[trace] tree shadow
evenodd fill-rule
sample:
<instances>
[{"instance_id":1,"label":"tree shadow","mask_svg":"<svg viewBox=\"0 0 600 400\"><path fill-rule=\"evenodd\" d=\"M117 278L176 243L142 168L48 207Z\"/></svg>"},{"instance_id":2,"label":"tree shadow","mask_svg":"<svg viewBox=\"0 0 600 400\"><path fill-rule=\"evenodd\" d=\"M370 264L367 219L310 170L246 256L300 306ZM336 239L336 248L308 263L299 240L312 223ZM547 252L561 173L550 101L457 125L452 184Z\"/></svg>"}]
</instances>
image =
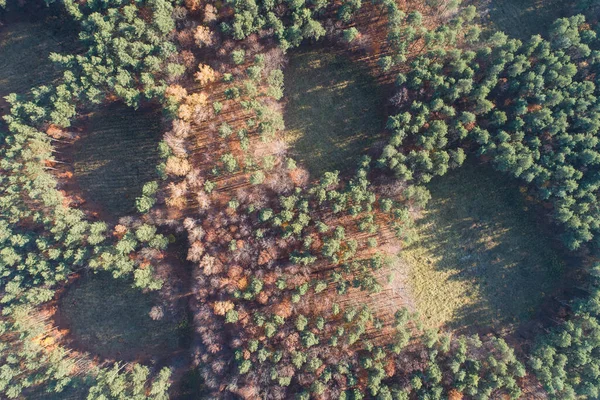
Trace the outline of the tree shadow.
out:
<instances>
[{"instance_id":1,"label":"tree shadow","mask_svg":"<svg viewBox=\"0 0 600 400\"><path fill-rule=\"evenodd\" d=\"M0 106L5 107L3 98L13 92L22 96L29 95L32 88L43 85L50 85L62 76L63 68L49 60L49 56L52 52L61 53L72 53L79 50L78 31L74 28L74 24L65 22L63 13L55 6L47 7L37 4L29 4L25 8L10 3L6 7L12 11L0 10Z\"/></svg>"},{"instance_id":2,"label":"tree shadow","mask_svg":"<svg viewBox=\"0 0 600 400\"><path fill-rule=\"evenodd\" d=\"M426 248L430 259L435 260L433 268L446 274L448 280L464 283L466 288L462 295L467 297L454 312L454 319L448 324L451 329L471 330L483 327L498 327L517 324L533 317L546 296L552 293L560 280L565 263L561 258L548 228L541 223L540 210L532 210L533 204L526 202L515 181L482 165L470 164L433 181L429 186L432 196L425 217L418 222L421 235L417 245Z\"/></svg>"},{"instance_id":3,"label":"tree shadow","mask_svg":"<svg viewBox=\"0 0 600 400\"><path fill-rule=\"evenodd\" d=\"M145 361L159 358L176 350L178 346L178 337L177 326L168 318L153 320L149 315L153 306L161 304L156 293L145 293L132 287L130 282L114 278L105 272L81 277L70 286L60 300L56 318L56 323L60 329L68 329L70 344L73 348L99 356L104 359L113 359L127 361Z\"/></svg>"},{"instance_id":4,"label":"tree shadow","mask_svg":"<svg viewBox=\"0 0 600 400\"><path fill-rule=\"evenodd\" d=\"M384 99L376 81L364 66L352 61L339 51L312 46L292 52L286 72L285 86L287 102L284 116L287 130L298 160L302 162L315 177L328 170L337 169L343 171L354 169L357 159L381 136L384 126Z\"/></svg>"},{"instance_id":5,"label":"tree shadow","mask_svg":"<svg viewBox=\"0 0 600 400\"><path fill-rule=\"evenodd\" d=\"M156 167L159 161L157 148L162 132L159 112L154 109L146 109L134 110L122 104L112 104L91 114L83 135L74 145L73 152L75 177L86 199L102 208L112 216L118 217L135 212L135 198L140 196L143 185L148 181L157 179Z\"/></svg>"},{"instance_id":6,"label":"tree shadow","mask_svg":"<svg viewBox=\"0 0 600 400\"><path fill-rule=\"evenodd\" d=\"M563 17L567 17L576 14L573 10L576 3L574 0L490 0L489 5L490 17L496 28L515 38L526 40L533 35L540 34L545 37L548 30L556 19Z\"/></svg>"}]
</instances>

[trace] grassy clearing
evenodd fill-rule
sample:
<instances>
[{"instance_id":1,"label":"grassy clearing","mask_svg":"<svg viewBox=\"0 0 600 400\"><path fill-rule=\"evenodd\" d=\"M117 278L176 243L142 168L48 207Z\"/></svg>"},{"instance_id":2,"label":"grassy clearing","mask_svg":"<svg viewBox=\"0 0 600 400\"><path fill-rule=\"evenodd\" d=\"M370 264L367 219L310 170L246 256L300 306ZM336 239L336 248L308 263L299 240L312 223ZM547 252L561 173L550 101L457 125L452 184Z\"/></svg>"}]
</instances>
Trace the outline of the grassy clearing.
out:
<instances>
[{"instance_id":1,"label":"grassy clearing","mask_svg":"<svg viewBox=\"0 0 600 400\"><path fill-rule=\"evenodd\" d=\"M416 243L401 253L402 258L409 268L409 278L416 305L427 326L436 327L445 325L451 328L462 328L472 326L498 326L529 320L537 310L545 296L551 293L560 279L565 264L552 247L552 240L543 234L543 229L536 220L533 212L528 212L528 205L514 182L487 167L471 164L430 182L432 199L422 219L416 222L420 237Z\"/></svg>"},{"instance_id":2,"label":"grassy clearing","mask_svg":"<svg viewBox=\"0 0 600 400\"><path fill-rule=\"evenodd\" d=\"M159 162L157 147L162 133L160 110L135 110L120 104L112 104L91 114L84 135L74 144L73 152L75 177L86 198L101 207L111 215L119 217L135 211L135 198L140 195L142 186L148 181L157 179L156 166Z\"/></svg>"},{"instance_id":3,"label":"grassy clearing","mask_svg":"<svg viewBox=\"0 0 600 400\"><path fill-rule=\"evenodd\" d=\"M380 135L385 125L384 106L384 98L377 85L364 66L353 62L342 54L331 48L309 47L290 52L290 62L285 72L285 89L288 102L285 110L286 138L292 145L296 156L308 169L314 178L326 171L337 169L342 171L354 168L356 161Z\"/></svg>"},{"instance_id":4,"label":"grassy clearing","mask_svg":"<svg viewBox=\"0 0 600 400\"><path fill-rule=\"evenodd\" d=\"M0 99L11 93L24 94L29 92L32 87L50 84L61 76L61 72L48 58L50 53L68 51L73 49L73 39L65 33L51 28L40 22L9 21L6 25L0 27Z\"/></svg>"},{"instance_id":5,"label":"grassy clearing","mask_svg":"<svg viewBox=\"0 0 600 400\"><path fill-rule=\"evenodd\" d=\"M526 39L533 35L538 34L544 35L555 20L562 17L570 16L573 12L575 0L489 0L490 19L493 27L502 31L513 37L522 39Z\"/></svg>"},{"instance_id":6,"label":"grassy clearing","mask_svg":"<svg viewBox=\"0 0 600 400\"><path fill-rule=\"evenodd\" d=\"M166 320L153 320L148 316L151 309L157 302L156 293L144 293L131 287L129 283L104 274L99 274L83 278L70 287L60 301L59 308L62 321L68 327L77 347L103 357L124 360L141 360L175 351L178 344L178 328Z\"/></svg>"}]
</instances>

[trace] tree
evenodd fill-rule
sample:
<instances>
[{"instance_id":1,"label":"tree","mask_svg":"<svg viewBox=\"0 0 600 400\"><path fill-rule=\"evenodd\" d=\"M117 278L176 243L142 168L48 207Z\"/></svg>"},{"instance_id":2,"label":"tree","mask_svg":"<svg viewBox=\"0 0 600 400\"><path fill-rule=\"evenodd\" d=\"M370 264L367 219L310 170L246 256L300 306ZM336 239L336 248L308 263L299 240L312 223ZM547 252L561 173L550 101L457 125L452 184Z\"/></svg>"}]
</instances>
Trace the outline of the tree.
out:
<instances>
[{"instance_id":1,"label":"tree","mask_svg":"<svg viewBox=\"0 0 600 400\"><path fill-rule=\"evenodd\" d=\"M295 325L296 329L299 331L304 331L308 323L308 321L305 316L301 315L300 315L296 318Z\"/></svg>"},{"instance_id":2,"label":"tree","mask_svg":"<svg viewBox=\"0 0 600 400\"><path fill-rule=\"evenodd\" d=\"M225 316L225 322L229 323L233 323L237 322L239 317L237 311L236 311L233 309L232 309L228 311L227 312Z\"/></svg>"},{"instance_id":3,"label":"tree","mask_svg":"<svg viewBox=\"0 0 600 400\"><path fill-rule=\"evenodd\" d=\"M90 389L86 400L99 400L103 399L120 400L128 400L132 399L137 400L164 400L168 399L169 382L171 371L167 368L162 369L156 378L151 378L149 368L135 363L132 368L123 370L124 367L116 363L112 369L101 369L94 385Z\"/></svg>"},{"instance_id":4,"label":"tree","mask_svg":"<svg viewBox=\"0 0 600 400\"><path fill-rule=\"evenodd\" d=\"M232 57L232 61L235 63L233 64L239 65L243 64L245 61L245 51L242 49L239 49L232 51L231 55Z\"/></svg>"},{"instance_id":5,"label":"tree","mask_svg":"<svg viewBox=\"0 0 600 400\"><path fill-rule=\"evenodd\" d=\"M82 20L82 30L80 37L88 51L83 55L62 55L52 54L51 59L69 68L74 73L68 81L69 90L65 92L73 96L82 95L94 104L102 101L101 93L112 93L123 99L128 105L137 107L144 98L154 98L163 95L166 87L161 72L162 66L170 71L170 75L175 77L186 68L166 61L176 50L174 44L168 40L168 35L176 27L172 16L173 6L166 0L153 0L147 6L145 19L137 5L98 7L94 2L81 5L67 0L65 9L74 19Z\"/></svg>"},{"instance_id":6,"label":"tree","mask_svg":"<svg viewBox=\"0 0 600 400\"><path fill-rule=\"evenodd\" d=\"M352 27L343 31L343 37L345 41L349 43L353 42L356 38L358 38L360 34L358 30L354 27Z\"/></svg>"},{"instance_id":7,"label":"tree","mask_svg":"<svg viewBox=\"0 0 600 400\"><path fill-rule=\"evenodd\" d=\"M196 28L194 34L194 38L195 42L198 47L211 47L214 43L214 33L206 26L201 25Z\"/></svg>"},{"instance_id":8,"label":"tree","mask_svg":"<svg viewBox=\"0 0 600 400\"><path fill-rule=\"evenodd\" d=\"M265 179L265 176L263 172L261 171L257 171L253 173L250 178L250 183L253 185L257 185L263 183Z\"/></svg>"},{"instance_id":9,"label":"tree","mask_svg":"<svg viewBox=\"0 0 600 400\"><path fill-rule=\"evenodd\" d=\"M238 168L237 160L235 158L231 153L226 153L221 157L221 161L224 165L227 172L232 173Z\"/></svg>"},{"instance_id":10,"label":"tree","mask_svg":"<svg viewBox=\"0 0 600 400\"><path fill-rule=\"evenodd\" d=\"M199 64L198 69L194 76L196 81L202 86L206 85L217 80L217 75L215 71L208 65L204 64Z\"/></svg>"}]
</instances>

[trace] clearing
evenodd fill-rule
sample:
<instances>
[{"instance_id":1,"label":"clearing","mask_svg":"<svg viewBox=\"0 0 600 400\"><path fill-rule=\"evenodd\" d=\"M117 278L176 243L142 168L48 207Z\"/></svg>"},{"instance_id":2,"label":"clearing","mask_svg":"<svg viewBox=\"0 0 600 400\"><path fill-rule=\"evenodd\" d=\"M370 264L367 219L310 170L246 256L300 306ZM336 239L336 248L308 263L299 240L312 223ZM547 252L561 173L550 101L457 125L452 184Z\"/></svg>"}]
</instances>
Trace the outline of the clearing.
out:
<instances>
[{"instance_id":1,"label":"clearing","mask_svg":"<svg viewBox=\"0 0 600 400\"><path fill-rule=\"evenodd\" d=\"M112 103L90 114L82 135L72 146L73 170L75 178L85 198L89 201L99 206L110 215L118 217L135 212L135 198L140 196L143 185L147 182L158 178L156 169L159 159L157 147L162 135L161 118L161 109L147 108L136 110L119 103Z\"/></svg>"},{"instance_id":2,"label":"clearing","mask_svg":"<svg viewBox=\"0 0 600 400\"><path fill-rule=\"evenodd\" d=\"M544 235L544 229L514 181L487 166L469 164L432 181L428 187L433 197L416 226L420 237L415 244L402 251L400 255L409 268L409 278L416 305L426 325L430 327L446 326L450 328L483 327L489 325L497 329L501 325L523 322L533 317L545 297L555 289L565 267L550 238Z\"/></svg>"},{"instance_id":3,"label":"clearing","mask_svg":"<svg viewBox=\"0 0 600 400\"><path fill-rule=\"evenodd\" d=\"M285 91L287 102L284 115L286 127L286 139L291 145L294 155L309 171L314 179L324 172L333 170L348 171L355 167L357 161L381 135L385 126L385 101L375 79L370 75L365 65L353 61L335 48L326 48L310 46L298 49L290 52L290 61L285 71Z\"/></svg>"},{"instance_id":4,"label":"clearing","mask_svg":"<svg viewBox=\"0 0 600 400\"><path fill-rule=\"evenodd\" d=\"M8 14L7 21L0 21L0 114L4 113L6 105L3 98L10 93L25 94L29 93L31 88L42 85L47 85L63 75L61 70L52 63L48 58L51 52L69 52L74 50L75 42L69 32L63 31L56 22L43 23L39 17L37 22L29 22L30 19L35 20L35 18L17 12Z\"/></svg>"},{"instance_id":5,"label":"clearing","mask_svg":"<svg viewBox=\"0 0 600 400\"><path fill-rule=\"evenodd\" d=\"M527 39L533 35L538 34L544 35L556 19L572 15L575 1L571 0L487 0L482 2L481 7L489 8L489 17L494 28L503 31L510 36L522 39Z\"/></svg>"},{"instance_id":6,"label":"clearing","mask_svg":"<svg viewBox=\"0 0 600 400\"><path fill-rule=\"evenodd\" d=\"M60 301L58 309L59 327L68 329L74 341L74 347L105 358L129 361L142 361L174 352L178 347L179 332L177 326L167 319L153 320L149 315L152 307L158 304L158 293L145 293L132 287L130 283L120 279L115 279L105 273L80 278L68 288Z\"/></svg>"}]
</instances>

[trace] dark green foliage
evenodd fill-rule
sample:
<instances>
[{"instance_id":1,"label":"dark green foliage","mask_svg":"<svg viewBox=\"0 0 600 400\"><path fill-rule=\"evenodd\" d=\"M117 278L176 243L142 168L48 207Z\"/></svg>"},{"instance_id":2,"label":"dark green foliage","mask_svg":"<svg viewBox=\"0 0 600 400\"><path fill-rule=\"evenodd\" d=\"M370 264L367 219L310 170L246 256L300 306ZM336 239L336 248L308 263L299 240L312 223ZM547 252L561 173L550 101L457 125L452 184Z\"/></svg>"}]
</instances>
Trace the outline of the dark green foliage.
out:
<instances>
[{"instance_id":1,"label":"dark green foliage","mask_svg":"<svg viewBox=\"0 0 600 400\"><path fill-rule=\"evenodd\" d=\"M393 136L380 161L387 164L401 177L427 182L434 175L443 175L449 167L460 165L464 159L464 149L475 148L480 155L491 159L496 168L529 182L537 197L554 205L554 219L565 227L564 241L568 247L574 249L593 239L599 229L597 212L598 204L594 193L600 185L596 165L600 155L596 136L600 127L600 109L596 85L588 77L598 69L598 56L595 31L578 29L585 22L582 16L557 21L550 32L551 40L545 41L537 35L524 44L498 33L476 52L457 50L447 51L437 50L415 60L406 82L400 86L399 98L412 97L414 92L427 85L428 91L409 107L400 104L406 111L389 118L388 128L393 131ZM398 151L411 144L410 152Z\"/></svg>"},{"instance_id":2,"label":"dark green foliage","mask_svg":"<svg viewBox=\"0 0 600 400\"><path fill-rule=\"evenodd\" d=\"M158 189L158 183L155 181L151 181L143 185L142 196L136 198L136 207L137 211L141 213L145 213L149 211L156 202L156 198L155 196Z\"/></svg>"},{"instance_id":3,"label":"dark green foliage","mask_svg":"<svg viewBox=\"0 0 600 400\"><path fill-rule=\"evenodd\" d=\"M426 49L430 50L446 48L456 45L461 40L476 41L479 36L466 28L475 17L476 13L474 6L465 7L459 10L453 18L445 23L438 26L435 30L429 31L422 22L424 16L418 11L413 11L407 14L399 8L397 2L393 0L382 0L380 7L387 13L388 21L388 29L387 40L391 50L388 55L383 56L380 61L380 65L384 71L388 71L394 66L407 61L410 46L419 40L423 40L425 44L422 50ZM440 6L435 0L431 2L425 2L427 7L435 14ZM456 10L460 2L456 1L447 3L446 11Z\"/></svg>"},{"instance_id":4,"label":"dark green foliage","mask_svg":"<svg viewBox=\"0 0 600 400\"><path fill-rule=\"evenodd\" d=\"M398 176L425 183L435 175L444 175L447 169L462 164L466 151L474 150L498 169L509 173L527 182L538 198L552 206L554 219L564 227L564 243L573 250L597 238L599 228L597 191L600 185L597 163L600 152L598 145L600 106L598 95L599 47L595 31L587 26L582 16L555 21L548 42L535 35L524 44L499 33L493 34L485 44L473 50L434 50L414 60L409 74L399 76L396 105L404 111L389 118L388 127L393 133L389 146L385 148L380 162L392 168ZM553 399L594 398L598 397L598 320L595 290L589 300L580 302L572 319L540 340L529 363ZM497 388L490 382L502 382L512 398L521 395L513 377L498 379L497 372L506 370L498 360L487 360L491 371L482 376L480 370L487 364L478 362L464 369L465 356L460 354L450 365L457 389L468 395L489 398ZM413 386L429 396L439 397L438 374L434 368L415 378ZM503 360L515 360L503 342L496 342ZM513 375L523 376L523 366L515 363Z\"/></svg>"},{"instance_id":5,"label":"dark green foliage","mask_svg":"<svg viewBox=\"0 0 600 400\"><path fill-rule=\"evenodd\" d=\"M166 0L147 0L136 5L114 0L102 3L90 2L80 5L70 0L65 0L65 6L70 15L81 23L80 39L87 48L85 55L65 55L53 54L52 59L69 68L71 74L65 84L65 90L70 91L73 95L82 96L93 103L103 102L106 93L111 93L122 99L126 104L137 107L143 100L162 96L166 87L164 80L167 75L174 77L182 73L181 68L175 65L166 65L166 59L176 51L175 45L168 40L168 35L175 27L172 15L173 6ZM142 9L146 12L143 16Z\"/></svg>"},{"instance_id":6,"label":"dark green foliage","mask_svg":"<svg viewBox=\"0 0 600 400\"><path fill-rule=\"evenodd\" d=\"M168 400L169 379L171 375L171 371L167 368L163 368L156 376L151 377L150 370L146 367L135 363L132 367L128 367L122 366L117 363L110 369L106 369L101 371L94 386L90 388L87 400L124 400L137 399L160 400Z\"/></svg>"},{"instance_id":7,"label":"dark green foliage","mask_svg":"<svg viewBox=\"0 0 600 400\"><path fill-rule=\"evenodd\" d=\"M280 46L285 50L289 48L299 46L304 39L317 40L323 37L326 32L321 22L317 18L324 13L328 7L327 2L319 1L306 2L302 1L285 1L279 0L275 1L257 0L227 0L226 4L233 8L233 19L229 22L222 22L221 29L238 40L265 29L271 29ZM347 24L361 7L360 0L346 1L338 10L337 18Z\"/></svg>"},{"instance_id":8,"label":"dark green foliage","mask_svg":"<svg viewBox=\"0 0 600 400\"><path fill-rule=\"evenodd\" d=\"M517 379L525 375L524 368L504 340L442 335L435 331L423 331L406 311L396 313L392 343L379 344L367 338L387 326L367 307L312 307L313 294L335 288L339 294L382 290L375 273L386 265L385 256L372 252L358 258L359 251L375 246L382 224L378 214L402 237L410 225L410 211L425 204L429 195L421 186L402 186L391 199L381 198L371 182L371 159L364 156L351 179L341 179L338 172L324 173L321 180L307 188L282 189L283 196L256 203L226 198L228 223L260 224L260 231L247 233L232 229L219 248L216 239L208 247L210 255L223 251L240 265L254 259L256 242L266 250L269 274L234 267L226 280L207 264L193 274L199 289L210 300L199 306L197 333L208 351L199 350L199 367L207 385L224 393L256 388L256 397L301 398L319 397L399 399L442 399L454 388L471 398L520 397ZM424 182L462 163L471 149L490 159L496 167L530 182L542 200L549 200L567 231L571 248L590 240L599 228L595 195L600 179L597 150L598 110L596 87L598 64L594 33L579 19L557 22L549 42L536 38L524 46L497 33L484 45L476 44L480 30L467 27L476 14L472 6L453 13L456 2L448 2L449 22L429 32L422 14L401 12L394 0L374 4L388 13L390 50L381 63L388 71L404 63L414 42L425 45L410 66L397 76L399 91L393 103L401 110L389 120L388 129L394 133L379 162L409 181ZM52 357L29 343L40 333L24 325L31 307L52 298L55 287L74 271L86 268L111 272L113 277L128 279L139 288L158 289L162 283L154 278L153 267L169 242L150 222L155 213L126 220L112 233L106 224L89 222L83 213L67 207L47 167L56 162L51 138L40 130L50 123L68 127L77 107L115 97L136 108L146 99L161 99L166 85L184 73L184 67L169 62L175 49L169 38L175 26L172 16L173 2L165 0L85 2L63 1L70 15L81 24L85 55L52 56L68 69L59 85L33 89L30 102L11 95L11 113L0 157L0 285L7 322L0 327L11 338L20 336L10 354L3 341L0 393L14 398L29 387L45 382L55 393L72 384L62 347ZM535 351L532 366L551 395L567 399L573 394L597 398L596 300L593 296L561 331L548 337ZM339 3L229 0L233 19L219 26L238 40L264 29L271 29L283 48L299 45L305 39L318 39L326 33L317 16L334 12L343 30L362 6L361 0L345 0ZM283 76L280 70L268 72L260 55L251 66L245 52L238 48L230 54L245 76L231 84L233 76L224 77L224 96L253 115L240 125L221 125L222 141L240 140L240 149L249 150L249 135L256 132L266 142L284 127L281 115L261 97L282 98ZM85 373L87 399L167 399L170 370L153 371L138 365L116 365ZM189 179L197 194L221 192L222 175L236 173L243 159L220 153L211 180ZM269 155L244 166L252 185L272 184L270 172L281 164ZM149 212L157 200L158 184L151 182L132 195L140 212ZM358 33L350 27L343 36L351 42ZM86 289L78 294L89 301L95 291ZM440 3L428 0L424 6L434 12ZM161 158L170 156L164 142L159 149ZM295 276L272 276L288 268ZM408 369L397 368L415 353ZM466 42L470 50L451 49ZM119 305L142 304L134 298ZM186 228L201 222L188 218ZM98 297L110 299L112 293L102 292ZM196 242L204 234L198 225ZM216 114L224 108L213 102Z\"/></svg>"},{"instance_id":9,"label":"dark green foliage","mask_svg":"<svg viewBox=\"0 0 600 400\"><path fill-rule=\"evenodd\" d=\"M540 338L530 360L530 366L542 383L552 399L576 399L581 397L592 399L600 396L600 382L598 378L600 369L600 326L599 322L600 312L600 291L594 286L588 299L580 300L575 303L575 315L561 326L554 329L552 333ZM597 277L591 277L592 281L597 283Z\"/></svg>"},{"instance_id":10,"label":"dark green foliage","mask_svg":"<svg viewBox=\"0 0 600 400\"><path fill-rule=\"evenodd\" d=\"M4 398L23 398L24 393L42 382L45 386L43 391L45 396L62 392L77 379L72 377L70 372L76 362L69 358L67 350L60 348L48 352L35 338L44 333L44 326L31 318L33 308L26 306L14 308L11 319L5 318L0 324L0 332L5 337L0 346L0 361L2 365L2 373L0 379L0 396ZM13 331L19 332L21 336L20 340L8 339Z\"/></svg>"},{"instance_id":11,"label":"dark green foliage","mask_svg":"<svg viewBox=\"0 0 600 400\"><path fill-rule=\"evenodd\" d=\"M22 390L60 393L86 391L92 386L89 398L141 398L166 399L170 372L165 369L153 383L149 379L149 371L141 367L112 376L103 369L80 369L76 377L72 371L82 367L61 345L43 349L40 344L48 334L47 325L36 318L39 311L32 308L51 299L58 284L64 283L69 275L85 268L110 271L115 278L127 276L137 287L156 289L163 283L154 277L152 265L167 245L167 239L156 233L156 228L150 225L128 226L122 237L113 238L104 222L90 222L82 211L70 208L63 194L57 190L57 180L49 171L57 161L52 141L57 140L43 132L50 123L65 127L70 125L77 106L86 105L86 100L99 101L109 95L123 98L133 104L137 102L131 91L133 87L150 98L160 94L158 87L149 81L153 72L139 61L129 62L123 48L135 42L131 36L133 24L138 28L147 22L133 16L140 10L135 6L121 7L123 2L113 2L112 6L86 3L84 16L80 13L79 6L65 1L72 16L84 20L82 38L88 46L90 58L70 56L61 58L68 70L52 88L44 86L33 88L28 99L11 94L7 99L11 105L10 114L5 117L9 134L0 134L0 230L0 263L3 310L2 332L3 336L3 380L0 384L0 397L17 398ZM173 27L170 4L152 0L148 4L152 22L142 30L143 39L153 42L161 49L163 60L169 53L169 43L163 39ZM90 36L96 29L103 29L110 37ZM130 49L130 54L143 55L145 48ZM156 188L148 188L143 195L152 196ZM118 79L130 73L135 75L128 81ZM112 54L103 51L105 45L115 50ZM54 398L54 394L47 393L46 398Z\"/></svg>"}]
</instances>

